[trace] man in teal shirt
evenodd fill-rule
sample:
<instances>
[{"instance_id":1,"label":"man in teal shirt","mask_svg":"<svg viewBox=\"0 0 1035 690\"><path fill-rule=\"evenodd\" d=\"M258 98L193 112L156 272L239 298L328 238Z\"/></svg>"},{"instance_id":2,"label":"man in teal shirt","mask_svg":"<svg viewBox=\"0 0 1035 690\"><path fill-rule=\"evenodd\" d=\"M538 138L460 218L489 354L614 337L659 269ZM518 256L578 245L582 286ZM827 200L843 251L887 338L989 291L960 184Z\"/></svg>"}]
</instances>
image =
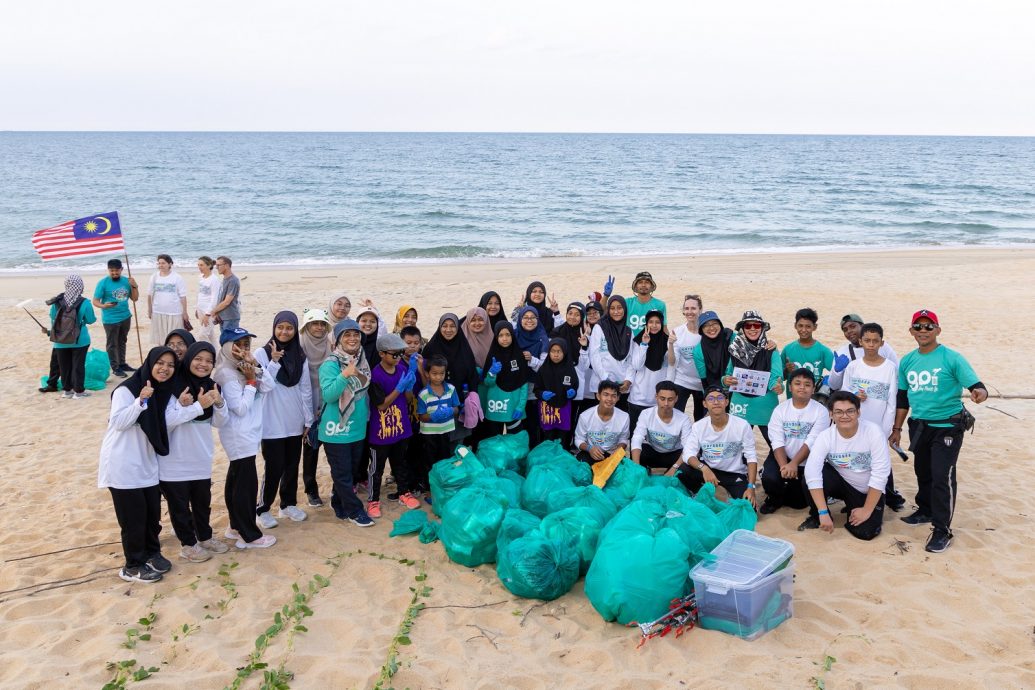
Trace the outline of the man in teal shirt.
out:
<instances>
[{"instance_id":1,"label":"man in teal shirt","mask_svg":"<svg viewBox=\"0 0 1035 690\"><path fill-rule=\"evenodd\" d=\"M667 317L666 306L664 302L652 296L657 287L650 272L642 271L637 274L632 284L633 296L625 298L627 315L627 323L632 331L634 337L640 333L645 326L647 313L651 311L660 311L663 317L663 323L667 327Z\"/></svg>"},{"instance_id":2,"label":"man in teal shirt","mask_svg":"<svg viewBox=\"0 0 1035 690\"><path fill-rule=\"evenodd\" d=\"M911 323L911 333L919 347L904 357L899 364L899 388L896 418L889 441L895 446L899 445L903 421L912 408L909 423L910 450L914 452L914 467L918 484L916 499L918 510L901 520L912 525L932 523L933 529L925 547L927 552L940 553L946 550L953 536L950 527L957 494L956 465L965 430L972 427L972 420L961 402L962 388L968 388L973 403L980 404L988 398L988 392L970 365L962 355L936 342L941 330L937 315L932 310L922 309L914 314Z\"/></svg>"},{"instance_id":3,"label":"man in teal shirt","mask_svg":"<svg viewBox=\"0 0 1035 690\"><path fill-rule=\"evenodd\" d=\"M136 301L138 297L138 287L135 279L122 277L123 264L118 258L107 261L108 275L97 283L92 301L93 306L101 310L101 320L106 334L106 350L113 373L118 376L124 378L133 370L126 362L126 347L132 319L128 300Z\"/></svg>"}]
</instances>

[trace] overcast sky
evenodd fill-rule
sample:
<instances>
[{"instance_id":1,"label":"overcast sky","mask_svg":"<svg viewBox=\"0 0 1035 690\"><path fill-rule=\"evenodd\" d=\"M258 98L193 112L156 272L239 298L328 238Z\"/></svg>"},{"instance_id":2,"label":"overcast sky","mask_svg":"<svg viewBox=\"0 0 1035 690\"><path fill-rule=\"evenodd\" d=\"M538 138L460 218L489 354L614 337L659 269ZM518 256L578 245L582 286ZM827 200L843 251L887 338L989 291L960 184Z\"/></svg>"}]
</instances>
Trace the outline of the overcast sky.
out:
<instances>
[{"instance_id":1,"label":"overcast sky","mask_svg":"<svg viewBox=\"0 0 1035 690\"><path fill-rule=\"evenodd\" d=\"M236 130L678 132L1035 135L1035 2L895 0L838 1L739 0L459 2L438 0L390 0L386 2L226 0L176 2L37 0L5 3L0 48L0 130Z\"/></svg>"}]
</instances>

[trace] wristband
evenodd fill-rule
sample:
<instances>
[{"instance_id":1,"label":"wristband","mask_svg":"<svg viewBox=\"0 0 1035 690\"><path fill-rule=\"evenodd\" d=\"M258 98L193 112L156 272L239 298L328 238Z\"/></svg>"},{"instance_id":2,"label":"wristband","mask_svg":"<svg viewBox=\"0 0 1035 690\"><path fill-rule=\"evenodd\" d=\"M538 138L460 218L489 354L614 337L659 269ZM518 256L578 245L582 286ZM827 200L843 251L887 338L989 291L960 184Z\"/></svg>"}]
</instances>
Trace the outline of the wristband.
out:
<instances>
[{"instance_id":1,"label":"wristband","mask_svg":"<svg viewBox=\"0 0 1035 690\"><path fill-rule=\"evenodd\" d=\"M257 387L257 381L253 379L254 380L250 380L246 381L246 386L250 386L258 388Z\"/></svg>"},{"instance_id":2,"label":"wristband","mask_svg":"<svg viewBox=\"0 0 1035 690\"><path fill-rule=\"evenodd\" d=\"M755 484L750 482L747 485L746 489L755 489Z\"/></svg>"},{"instance_id":3,"label":"wristband","mask_svg":"<svg viewBox=\"0 0 1035 690\"><path fill-rule=\"evenodd\" d=\"M830 513L829 510L825 509L824 510L820 510L818 511L818 515L822 516L823 515L828 515L829 517Z\"/></svg>"}]
</instances>

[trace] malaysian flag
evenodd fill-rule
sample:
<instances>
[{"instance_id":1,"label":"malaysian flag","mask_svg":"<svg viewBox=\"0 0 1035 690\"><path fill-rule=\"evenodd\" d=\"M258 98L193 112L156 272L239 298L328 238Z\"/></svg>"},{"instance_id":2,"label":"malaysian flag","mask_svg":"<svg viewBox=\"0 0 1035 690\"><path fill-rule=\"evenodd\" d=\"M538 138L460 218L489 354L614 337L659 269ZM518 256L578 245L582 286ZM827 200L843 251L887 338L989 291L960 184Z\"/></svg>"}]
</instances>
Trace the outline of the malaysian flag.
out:
<instances>
[{"instance_id":1,"label":"malaysian flag","mask_svg":"<svg viewBox=\"0 0 1035 690\"><path fill-rule=\"evenodd\" d=\"M66 222L53 227L36 231L32 236L32 242L35 249L44 261L87 255L125 252L125 248L117 212L109 212Z\"/></svg>"}]
</instances>

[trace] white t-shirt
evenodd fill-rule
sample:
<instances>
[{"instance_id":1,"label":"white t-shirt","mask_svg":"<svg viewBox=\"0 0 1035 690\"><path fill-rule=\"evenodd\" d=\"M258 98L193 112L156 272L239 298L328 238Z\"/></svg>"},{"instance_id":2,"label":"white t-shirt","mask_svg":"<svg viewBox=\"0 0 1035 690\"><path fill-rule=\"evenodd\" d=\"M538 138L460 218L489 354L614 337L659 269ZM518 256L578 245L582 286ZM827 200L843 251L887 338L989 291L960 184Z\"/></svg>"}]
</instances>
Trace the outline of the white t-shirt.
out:
<instances>
[{"instance_id":1,"label":"white t-shirt","mask_svg":"<svg viewBox=\"0 0 1035 690\"><path fill-rule=\"evenodd\" d=\"M217 368L212 377L219 385L229 413L226 423L219 429L220 441L228 457L232 461L257 455L262 440L263 398L271 392L275 385L274 377L264 370L257 377L258 390L245 384L235 372Z\"/></svg>"},{"instance_id":2,"label":"white t-shirt","mask_svg":"<svg viewBox=\"0 0 1035 690\"><path fill-rule=\"evenodd\" d=\"M672 419L666 423L658 416L658 410L656 406L643 411L639 416L636 428L632 437L631 449L641 449L645 443L660 453L665 453L680 449L685 449L689 444L692 431L692 422L686 414L677 410L672 410Z\"/></svg>"},{"instance_id":3,"label":"white t-shirt","mask_svg":"<svg viewBox=\"0 0 1035 690\"><path fill-rule=\"evenodd\" d=\"M694 348L701 340L701 335L691 330L684 324L677 327L674 331L674 348L675 364L670 367L669 379L678 385L696 391L703 391L703 386L696 367L693 355Z\"/></svg>"},{"instance_id":4,"label":"white t-shirt","mask_svg":"<svg viewBox=\"0 0 1035 690\"><path fill-rule=\"evenodd\" d=\"M773 448L784 448L788 460L792 460L805 444L811 449L816 436L830 425L830 417L826 407L810 399L804 409L795 408L792 400L786 400L778 405L774 410L768 426L768 431Z\"/></svg>"},{"instance_id":5,"label":"white t-shirt","mask_svg":"<svg viewBox=\"0 0 1035 690\"><path fill-rule=\"evenodd\" d=\"M282 367L280 363L270 361L264 348L257 348L252 355L264 370L264 378L268 376L274 383L271 391L263 396L262 439L286 438L301 435L305 429L311 426L314 420L312 383L309 373L308 361L303 361L302 374L296 386L288 387L276 381L276 377Z\"/></svg>"},{"instance_id":6,"label":"white t-shirt","mask_svg":"<svg viewBox=\"0 0 1035 690\"><path fill-rule=\"evenodd\" d=\"M861 493L867 493L870 487L884 493L891 468L887 439L879 426L861 419L856 434L850 438L843 438L834 424L819 433L810 447L810 456L805 466L805 480L810 490L823 488L823 464L827 463L834 467L847 483Z\"/></svg>"},{"instance_id":7,"label":"white t-shirt","mask_svg":"<svg viewBox=\"0 0 1035 690\"><path fill-rule=\"evenodd\" d=\"M165 456L158 456L159 478L163 481L188 481L210 479L212 475L212 463L214 452L214 442L212 428L222 428L228 419L228 406L224 403L222 408L212 407L213 415L207 419L194 418L169 428L169 454Z\"/></svg>"},{"instance_id":8,"label":"white t-shirt","mask_svg":"<svg viewBox=\"0 0 1035 690\"><path fill-rule=\"evenodd\" d=\"M152 299L152 312L167 315L180 315L184 312L179 299L187 297L187 289L184 279L175 271L170 271L169 275L163 276L157 271L151 276L148 287L148 293Z\"/></svg>"},{"instance_id":9,"label":"white t-shirt","mask_svg":"<svg viewBox=\"0 0 1035 690\"><path fill-rule=\"evenodd\" d=\"M853 346L847 341L834 352L835 359L839 356L849 356L850 362L863 359L865 352L861 346ZM844 378L844 370L837 372L832 368L829 373L828 383L832 390L848 390L843 384ZM878 350L878 354L894 363L897 367L899 361L899 357L893 348L885 341Z\"/></svg>"},{"instance_id":10,"label":"white t-shirt","mask_svg":"<svg viewBox=\"0 0 1035 690\"><path fill-rule=\"evenodd\" d=\"M198 314L210 314L217 301L221 281L218 275L213 271L209 276L200 278L196 306Z\"/></svg>"},{"instance_id":11,"label":"white t-shirt","mask_svg":"<svg viewBox=\"0 0 1035 690\"><path fill-rule=\"evenodd\" d=\"M600 325L598 324L593 327L590 337L589 350L592 368L598 380L610 380L620 384L626 380L632 381L632 375L629 369L629 363L635 348L639 346L634 342L630 343L629 353L624 360L618 361L611 355L607 347L607 343Z\"/></svg>"},{"instance_id":12,"label":"white t-shirt","mask_svg":"<svg viewBox=\"0 0 1035 690\"><path fill-rule=\"evenodd\" d=\"M619 409L615 408L610 419L606 421L602 420L598 413L598 405L584 411L579 417L576 427L575 436L575 444L578 449L584 441L591 447L599 446L608 454L614 452L620 444L629 445L630 435L630 419L627 413Z\"/></svg>"},{"instance_id":13,"label":"white t-shirt","mask_svg":"<svg viewBox=\"0 0 1035 690\"><path fill-rule=\"evenodd\" d=\"M861 358L851 362L843 373L843 389L857 395L861 392L866 392L866 397L861 406L861 419L875 423L882 429L886 437L890 436L896 415L898 384L898 366L888 358L881 365L874 367L866 364Z\"/></svg>"},{"instance_id":14,"label":"white t-shirt","mask_svg":"<svg viewBox=\"0 0 1035 690\"><path fill-rule=\"evenodd\" d=\"M659 369L655 371L646 367L646 354L649 346L640 344L634 342L628 359L630 365L629 372L632 376L628 399L628 403L644 407L655 405L656 387L657 383L668 379L669 367L663 362Z\"/></svg>"},{"instance_id":15,"label":"white t-shirt","mask_svg":"<svg viewBox=\"0 0 1035 690\"><path fill-rule=\"evenodd\" d=\"M729 415L726 426L720 431L716 431L712 425L710 417L706 416L692 425L692 431L689 441L685 447L684 458L695 456L710 468L739 474L746 474L746 463L757 464L754 435L750 424L740 417Z\"/></svg>"}]
</instances>

